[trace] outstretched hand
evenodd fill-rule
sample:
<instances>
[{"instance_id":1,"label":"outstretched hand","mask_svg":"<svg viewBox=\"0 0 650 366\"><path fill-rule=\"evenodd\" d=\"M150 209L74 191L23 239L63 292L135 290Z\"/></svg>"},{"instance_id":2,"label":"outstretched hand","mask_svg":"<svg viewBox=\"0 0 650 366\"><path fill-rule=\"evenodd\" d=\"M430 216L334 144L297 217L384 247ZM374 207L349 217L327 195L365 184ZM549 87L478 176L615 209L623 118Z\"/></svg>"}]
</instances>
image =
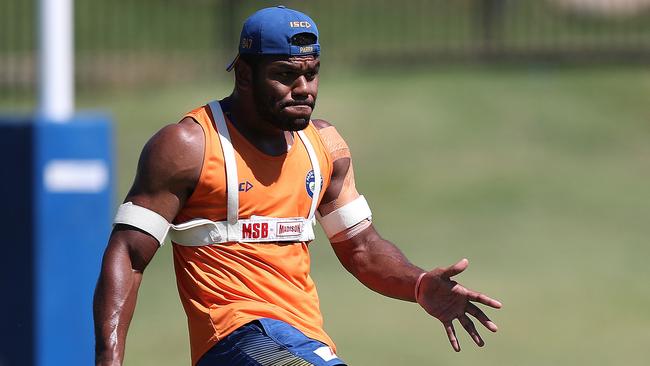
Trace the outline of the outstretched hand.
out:
<instances>
[{"instance_id":1,"label":"outstretched hand","mask_svg":"<svg viewBox=\"0 0 650 366\"><path fill-rule=\"evenodd\" d=\"M441 321L445 329L451 345L456 352L460 352L460 347L452 321L456 318L478 346L482 347L484 343L469 315L471 315L492 332L496 332L498 328L474 303L479 303L497 309L501 308L502 304L484 294L471 290L455 282L450 278L463 272L467 268L469 263L466 258L453 265L445 268L437 268L425 274L416 293L416 300L428 313Z\"/></svg>"}]
</instances>

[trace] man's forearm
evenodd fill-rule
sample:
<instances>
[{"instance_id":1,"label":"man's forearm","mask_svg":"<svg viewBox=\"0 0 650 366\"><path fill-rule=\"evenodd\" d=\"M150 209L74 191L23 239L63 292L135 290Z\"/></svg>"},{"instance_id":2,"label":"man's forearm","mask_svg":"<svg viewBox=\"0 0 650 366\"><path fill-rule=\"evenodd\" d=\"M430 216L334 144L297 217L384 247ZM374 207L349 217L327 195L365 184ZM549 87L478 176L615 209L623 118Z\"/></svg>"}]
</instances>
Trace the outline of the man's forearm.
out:
<instances>
[{"instance_id":1,"label":"man's forearm","mask_svg":"<svg viewBox=\"0 0 650 366\"><path fill-rule=\"evenodd\" d=\"M118 248L108 250L105 256L101 274L95 292L93 309L94 313L96 349L96 365L121 365L124 355L125 344L127 331L134 312L138 289L141 281L142 273L132 269L129 254Z\"/></svg>"},{"instance_id":2,"label":"man's forearm","mask_svg":"<svg viewBox=\"0 0 650 366\"><path fill-rule=\"evenodd\" d=\"M371 227L368 232L363 235L338 243L333 244L334 249L344 267L367 287L383 295L407 301L415 301L414 294L414 288L418 277L424 270L412 264L395 245L379 236Z\"/></svg>"}]
</instances>

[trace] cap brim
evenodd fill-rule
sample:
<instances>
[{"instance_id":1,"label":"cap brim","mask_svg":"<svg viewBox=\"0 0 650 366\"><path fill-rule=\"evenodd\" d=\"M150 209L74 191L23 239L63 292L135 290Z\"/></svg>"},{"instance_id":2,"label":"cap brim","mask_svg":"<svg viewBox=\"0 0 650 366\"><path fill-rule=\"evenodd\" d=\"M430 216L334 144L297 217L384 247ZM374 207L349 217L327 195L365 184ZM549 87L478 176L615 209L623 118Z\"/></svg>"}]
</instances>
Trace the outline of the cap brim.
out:
<instances>
[{"instance_id":1,"label":"cap brim","mask_svg":"<svg viewBox=\"0 0 650 366\"><path fill-rule=\"evenodd\" d=\"M226 67L226 70L229 72L233 69L240 56L239 53L238 53L231 63Z\"/></svg>"}]
</instances>

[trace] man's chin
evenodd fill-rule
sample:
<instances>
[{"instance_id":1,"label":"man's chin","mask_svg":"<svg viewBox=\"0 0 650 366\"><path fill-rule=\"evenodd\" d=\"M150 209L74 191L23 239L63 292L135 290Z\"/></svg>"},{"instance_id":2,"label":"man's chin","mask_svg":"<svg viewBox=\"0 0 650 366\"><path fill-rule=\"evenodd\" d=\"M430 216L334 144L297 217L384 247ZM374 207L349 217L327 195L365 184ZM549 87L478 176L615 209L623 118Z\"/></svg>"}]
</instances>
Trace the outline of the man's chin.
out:
<instances>
[{"instance_id":1,"label":"man's chin","mask_svg":"<svg viewBox=\"0 0 650 366\"><path fill-rule=\"evenodd\" d=\"M311 118L300 118L298 119L294 119L288 120L283 124L282 129L286 131L299 131L303 130L308 126L310 119Z\"/></svg>"},{"instance_id":2,"label":"man's chin","mask_svg":"<svg viewBox=\"0 0 650 366\"><path fill-rule=\"evenodd\" d=\"M278 115L272 123L278 128L285 131L297 131L304 130L308 125L312 114L305 114L292 116L286 115Z\"/></svg>"}]
</instances>

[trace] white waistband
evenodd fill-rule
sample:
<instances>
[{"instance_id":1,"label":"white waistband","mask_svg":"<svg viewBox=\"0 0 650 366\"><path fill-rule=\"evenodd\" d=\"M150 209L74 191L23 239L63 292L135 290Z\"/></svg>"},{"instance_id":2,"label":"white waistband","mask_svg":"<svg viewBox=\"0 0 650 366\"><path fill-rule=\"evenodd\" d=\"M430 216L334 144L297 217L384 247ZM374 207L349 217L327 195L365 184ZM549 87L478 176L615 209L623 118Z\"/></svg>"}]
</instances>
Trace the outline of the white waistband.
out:
<instances>
[{"instance_id":1,"label":"white waistband","mask_svg":"<svg viewBox=\"0 0 650 366\"><path fill-rule=\"evenodd\" d=\"M176 225L171 225L169 233L172 242L185 246L201 246L231 242L248 242L252 243L273 242L306 242L314 240L313 221L302 217L292 218L276 218L253 216L249 219L240 219L234 225L224 221L217 222L204 219L196 219Z\"/></svg>"}]
</instances>

